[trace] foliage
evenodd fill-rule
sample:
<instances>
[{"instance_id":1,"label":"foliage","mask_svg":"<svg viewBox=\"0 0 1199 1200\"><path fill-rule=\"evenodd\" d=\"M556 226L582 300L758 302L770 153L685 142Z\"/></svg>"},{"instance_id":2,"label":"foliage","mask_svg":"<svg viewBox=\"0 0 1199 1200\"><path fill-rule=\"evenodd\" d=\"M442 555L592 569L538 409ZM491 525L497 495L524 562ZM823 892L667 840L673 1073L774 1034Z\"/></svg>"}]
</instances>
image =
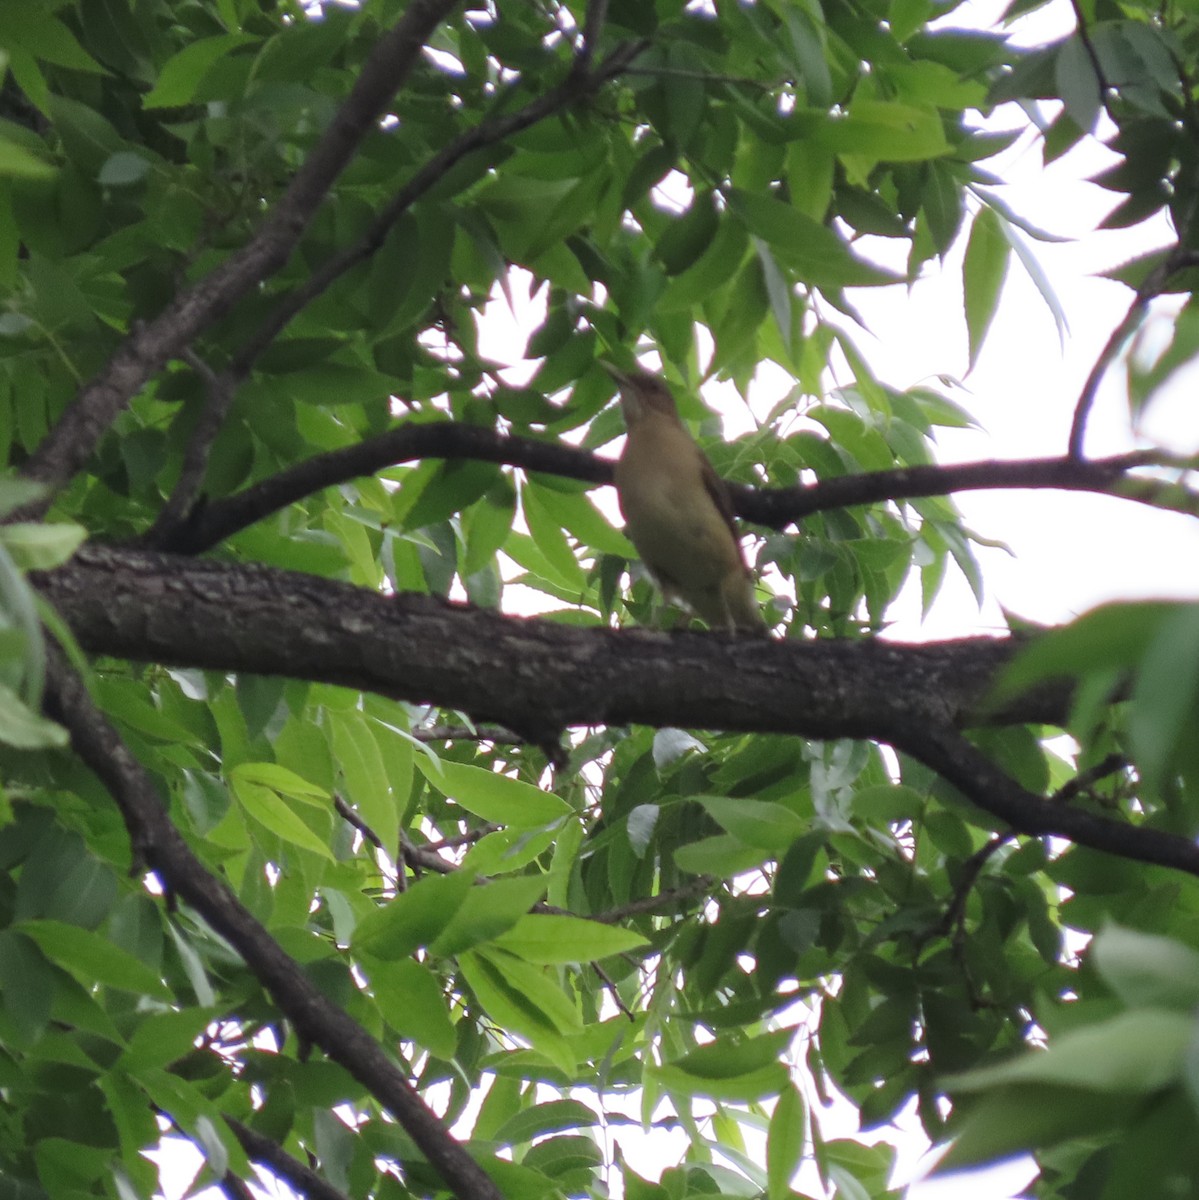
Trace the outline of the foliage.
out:
<instances>
[{"instance_id":1,"label":"foliage","mask_svg":"<svg viewBox=\"0 0 1199 1200\"><path fill-rule=\"evenodd\" d=\"M468 1195L404 1113L371 1082L345 1025L332 1029L273 956L359 1024L382 1071L406 1077L508 1200L623 1192L629 1199L894 1195L889 1144L824 1138L818 1102L837 1092L871 1129L912 1113L957 1166L1033 1148L1043 1196L1155 1195L1196 1181L1197 872L1096 850L1086 829L1149 831L1189 852L1199 828L1194 607L1114 606L1040 641L1009 669L997 705L1066 676L1079 682L1059 717L1078 745L1068 762L1037 715L977 722L965 749L1001 767L1044 819L1002 820L922 742L940 694L907 727L882 716L855 739L779 732L601 725L571 731L499 728L465 703L437 705L393 663L387 688L344 686L362 664L333 583L541 612L613 646L611 627L651 621L651 591L594 488L605 469L588 456L622 432L601 357L653 350L721 476L761 491L876 474L896 491L809 508L799 537L782 522L756 537L754 561L779 643L876 635L901 589L919 587L927 611L950 570L985 584L935 458L935 434L972 416L932 386L900 391L876 377L855 340L855 290L911 281L964 242L963 301L972 362L986 339L1013 253L1060 315L1028 244L1042 235L998 197L994 160L1042 110L1045 160L1098 135L1120 156L1099 181L1121 197L1107 224L1127 226L1167 209L1178 241L1123 273L1137 294L1111 361L1157 294L1189 290L1197 246L1194 88L1199 20L1186 6L1079 0L1076 33L1030 51L963 22L954 0L764 0L751 4L508 2L466 11L424 0L302 6L281 0L43 0L0 6L0 289L0 450L14 473L0 488L0 546L0 1090L0 1197L150 1196L159 1174L143 1153L167 1131L190 1139L205 1158L195 1184L235 1190L259 1162L312 1196L309 1167L344 1196ZM344 648L347 675L328 679L297 654L283 678L244 665L87 641L37 597L84 537L180 554L215 549L213 580L266 579L248 567L287 568L330 588L327 640ZM515 387L479 348L489 305L518 305L527 279L546 306L524 349L532 377ZM767 361L795 384L753 431L728 439L699 385L730 379L742 395ZM1185 474L1153 454L1112 467L1099 490L1194 512ZM1189 299L1164 354L1128 356L1130 402L1139 410L1195 350L1199 326ZM209 880L198 894L133 810L129 779L150 783ZM684 1131L687 1154L652 1182L620 1150L625 1125ZM133 622L166 640L190 585L147 589ZM429 13L427 51L379 64L382 38ZM107 745L63 684L76 667L121 740ZM737 672L738 647L711 635L708 690ZM250 954L230 931L234 908L270 933ZM397 453L389 433L426 431L442 454ZM366 86L383 65L400 89L371 110ZM1084 470L1085 393L1065 470ZM326 472L311 486L286 472L311 461ZM504 687L536 693L538 676L517 670Z\"/></svg>"}]
</instances>

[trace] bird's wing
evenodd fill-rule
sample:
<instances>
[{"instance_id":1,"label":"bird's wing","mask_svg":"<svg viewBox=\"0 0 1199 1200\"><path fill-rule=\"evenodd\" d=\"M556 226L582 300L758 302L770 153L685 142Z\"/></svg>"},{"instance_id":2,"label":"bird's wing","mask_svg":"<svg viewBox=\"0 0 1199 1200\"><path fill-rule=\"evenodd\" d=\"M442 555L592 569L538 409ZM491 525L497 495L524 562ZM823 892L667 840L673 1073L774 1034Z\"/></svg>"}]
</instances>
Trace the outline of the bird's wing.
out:
<instances>
[{"instance_id":1,"label":"bird's wing","mask_svg":"<svg viewBox=\"0 0 1199 1200\"><path fill-rule=\"evenodd\" d=\"M725 483L716 473L710 462L702 451L699 451L701 462L701 476L705 489L725 522L733 538L738 554L744 566L744 556L741 548L739 531L736 525L735 514L730 494Z\"/></svg>"}]
</instances>

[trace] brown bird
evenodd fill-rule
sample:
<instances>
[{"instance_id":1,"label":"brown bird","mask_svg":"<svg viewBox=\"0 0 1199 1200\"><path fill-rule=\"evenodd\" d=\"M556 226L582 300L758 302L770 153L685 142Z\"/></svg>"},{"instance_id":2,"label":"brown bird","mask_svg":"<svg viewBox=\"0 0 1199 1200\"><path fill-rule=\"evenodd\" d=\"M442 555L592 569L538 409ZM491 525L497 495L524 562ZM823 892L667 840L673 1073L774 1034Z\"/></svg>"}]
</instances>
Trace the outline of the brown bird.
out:
<instances>
[{"instance_id":1,"label":"brown bird","mask_svg":"<svg viewBox=\"0 0 1199 1200\"><path fill-rule=\"evenodd\" d=\"M654 580L668 599L681 600L712 628L765 632L766 625L753 591L753 580L742 553L728 490L679 417L674 397L664 380L641 370L624 370L603 364L619 385L621 406L627 430L626 446L614 472L626 532Z\"/></svg>"}]
</instances>

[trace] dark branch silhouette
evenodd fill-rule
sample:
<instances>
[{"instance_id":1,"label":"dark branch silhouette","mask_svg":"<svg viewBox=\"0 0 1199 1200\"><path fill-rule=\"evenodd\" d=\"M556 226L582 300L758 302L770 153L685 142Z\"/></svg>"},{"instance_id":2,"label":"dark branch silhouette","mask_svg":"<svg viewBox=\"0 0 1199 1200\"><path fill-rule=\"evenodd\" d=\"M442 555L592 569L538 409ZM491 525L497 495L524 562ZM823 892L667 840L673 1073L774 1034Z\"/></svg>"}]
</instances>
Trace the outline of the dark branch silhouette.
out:
<instances>
[{"instance_id":1,"label":"dark branch silhouette","mask_svg":"<svg viewBox=\"0 0 1199 1200\"><path fill-rule=\"evenodd\" d=\"M603 485L612 483L613 461L591 452L556 442L503 434L489 428L447 421L424 424L405 424L349 447L317 455L235 494L199 507L160 547L182 553L197 553L215 546L233 534L317 491L402 463L431 458L486 461ZM878 502L949 494L960 491L1017 488L1069 490L1117 496L1135 502L1187 512L1199 512L1199 495L1176 482L1131 473L1150 466L1186 472L1194 462L1150 451L1137 451L1102 459L1052 458L924 466L828 478L790 488L766 489L729 482L737 514L750 521L778 530L817 512Z\"/></svg>"}]
</instances>

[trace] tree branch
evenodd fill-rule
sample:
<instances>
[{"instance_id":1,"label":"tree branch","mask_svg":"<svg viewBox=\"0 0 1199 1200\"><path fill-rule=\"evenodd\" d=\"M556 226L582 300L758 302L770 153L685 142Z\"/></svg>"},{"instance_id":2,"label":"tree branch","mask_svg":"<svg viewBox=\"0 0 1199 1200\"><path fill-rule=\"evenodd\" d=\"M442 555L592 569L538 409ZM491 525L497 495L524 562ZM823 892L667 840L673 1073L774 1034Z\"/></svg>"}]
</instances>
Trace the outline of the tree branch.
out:
<instances>
[{"instance_id":1,"label":"tree branch","mask_svg":"<svg viewBox=\"0 0 1199 1200\"><path fill-rule=\"evenodd\" d=\"M964 912L969 893L989 860L1008 842L1014 840L1017 835L1012 831L1007 831L992 838L965 861L954 887L953 896L938 929L941 934L953 933L955 942L959 942L964 933ZM1080 773L1057 790L1050 798L1052 804L1066 804L1101 780L1128 768L1129 761L1120 754L1109 754L1103 760Z\"/></svg>"},{"instance_id":2,"label":"tree branch","mask_svg":"<svg viewBox=\"0 0 1199 1200\"><path fill-rule=\"evenodd\" d=\"M137 660L309 679L460 710L479 720L498 719L540 741L568 726L637 724L797 734L808 738L863 738L886 742L938 771L973 803L1022 833L1058 835L1107 852L1199 874L1199 848L1190 839L1057 805L1020 787L956 731L972 724L1063 723L1071 690L1063 683L1042 687L994 709L987 706L992 680L1026 642L1017 638L978 638L914 645L872 640L777 641L708 633L583 629L405 594L391 597L296 573L100 547L84 547L67 566L34 577L87 650Z\"/></svg>"},{"instance_id":3,"label":"tree branch","mask_svg":"<svg viewBox=\"0 0 1199 1200\"><path fill-rule=\"evenodd\" d=\"M644 49L645 42L629 42L621 46L593 71L576 69L581 61L577 56L564 81L507 116L495 116L461 134L431 157L403 186L373 220L365 235L356 243L325 261L306 281L284 297L237 354L230 369L242 378L260 355L296 315L343 274L378 251L399 218L466 156L505 140L586 96L615 76Z\"/></svg>"},{"instance_id":4,"label":"tree branch","mask_svg":"<svg viewBox=\"0 0 1199 1200\"><path fill-rule=\"evenodd\" d=\"M144 539L147 545L160 545L169 540L170 532L184 522L194 509L201 492L212 448L222 428L235 395L238 381L227 371L215 372L198 356L186 349L181 355L202 380L205 390L205 403L185 450L179 478L169 497Z\"/></svg>"},{"instance_id":5,"label":"tree branch","mask_svg":"<svg viewBox=\"0 0 1199 1200\"><path fill-rule=\"evenodd\" d=\"M1053 835L1124 858L1170 867L1199 876L1199 845L1193 840L1146 826L1133 825L1090 813L1029 792L1004 773L958 731L947 726L932 724L905 728L891 744L917 758L959 789L968 799L1018 832L1038 836Z\"/></svg>"},{"instance_id":6,"label":"tree branch","mask_svg":"<svg viewBox=\"0 0 1199 1200\"><path fill-rule=\"evenodd\" d=\"M249 242L204 278L176 296L155 319L133 331L97 375L88 382L27 463L23 474L50 485L51 492L65 483L91 456L100 438L130 400L167 361L184 350L203 329L228 312L249 291L284 265L327 191L356 152L362 138L375 128L389 101L419 61L422 49L435 27L457 6L457 0L411 0L398 22L372 50L350 92L288 188Z\"/></svg>"},{"instance_id":7,"label":"tree branch","mask_svg":"<svg viewBox=\"0 0 1199 1200\"><path fill-rule=\"evenodd\" d=\"M1169 255L1150 272L1136 292L1124 316L1112 332L1091 370L1077 401L1068 440L1067 457L1081 462L1087 421L1094 404L1102 379L1126 342L1143 319L1151 301L1164 291L1169 280L1176 273L1199 265L1199 254L1178 244L1174 246Z\"/></svg>"},{"instance_id":8,"label":"tree branch","mask_svg":"<svg viewBox=\"0 0 1199 1200\"><path fill-rule=\"evenodd\" d=\"M516 617L409 592L388 596L335 581L249 564L232 564L122 548L86 545L64 566L31 578L67 621L85 650L129 659L309 679L461 711L478 721L499 720L517 733L558 731L569 726L640 724L800 734L817 738L885 736L913 712L949 725L1063 722L1068 711L1069 689L1050 685L989 711L986 699L992 680L1025 643L1016 637L979 638L911 645L882 640L760 640L703 632L573 627L543 619Z\"/></svg>"},{"instance_id":9,"label":"tree branch","mask_svg":"<svg viewBox=\"0 0 1199 1200\"><path fill-rule=\"evenodd\" d=\"M612 482L612 462L591 453L565 444L505 435L484 427L448 421L425 424L405 424L357 444L308 459L234 495L202 507L162 548L182 553L198 553L292 503L329 486L374 473L389 466L424 458L465 459L493 462L602 484Z\"/></svg>"},{"instance_id":10,"label":"tree branch","mask_svg":"<svg viewBox=\"0 0 1199 1200\"><path fill-rule=\"evenodd\" d=\"M285 1151L279 1144L232 1117L226 1115L224 1119L251 1160L269 1168L271 1173L288 1184L294 1191L310 1200L348 1200L347 1196L328 1182L320 1174Z\"/></svg>"},{"instance_id":11,"label":"tree branch","mask_svg":"<svg viewBox=\"0 0 1199 1200\"><path fill-rule=\"evenodd\" d=\"M52 654L48 672L47 707L70 732L73 749L100 778L116 802L129 832L135 863L146 863L159 877L165 889L193 907L238 953L303 1039L322 1048L329 1057L340 1064L391 1112L460 1200L503 1200L498 1187L442 1124L366 1030L324 996L220 878L207 871L172 824L149 775L124 744L113 726L93 703L81 679L67 667L60 654Z\"/></svg>"},{"instance_id":12,"label":"tree branch","mask_svg":"<svg viewBox=\"0 0 1199 1200\"><path fill-rule=\"evenodd\" d=\"M198 509L162 548L181 553L197 553L215 546L233 534L315 492L402 463L429 458L486 461L603 485L612 483L613 461L570 445L505 434L489 428L448 421L425 424L405 424L357 444L308 459L242 491ZM944 495L960 491L1017 488L1066 490L1111 495L1160 508L1199 513L1199 495L1177 483L1130 474L1135 468L1158 467L1189 471L1196 462L1150 451L1137 451L1103 459L1086 460L1069 457L924 466L835 477L790 488L760 489L737 483L728 484L738 514L749 521L779 530L816 512L884 501Z\"/></svg>"}]
</instances>

